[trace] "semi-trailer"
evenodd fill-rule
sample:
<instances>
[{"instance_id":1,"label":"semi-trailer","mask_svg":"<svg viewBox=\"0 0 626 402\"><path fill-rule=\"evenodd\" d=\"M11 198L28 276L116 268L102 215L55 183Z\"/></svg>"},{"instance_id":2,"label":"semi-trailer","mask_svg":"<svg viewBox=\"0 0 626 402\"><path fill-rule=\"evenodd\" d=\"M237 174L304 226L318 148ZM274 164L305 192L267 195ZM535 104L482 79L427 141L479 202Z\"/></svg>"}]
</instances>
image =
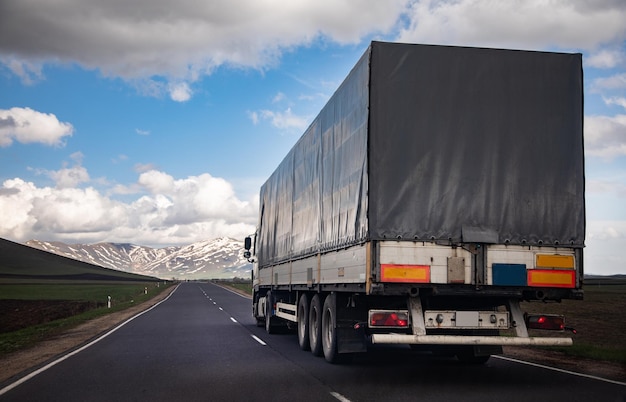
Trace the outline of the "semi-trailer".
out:
<instances>
[{"instance_id":1,"label":"semi-trailer","mask_svg":"<svg viewBox=\"0 0 626 402\"><path fill-rule=\"evenodd\" d=\"M535 329L565 331L563 316L526 314L520 309L520 301L552 302L583 298L583 253L585 230L582 55L578 54L446 46L372 42L333 96L261 188L257 232L245 240L246 255L253 264L252 313L269 334L284 326L296 327L300 347L335 363L351 353L365 352L370 344L405 344L455 354L462 361L481 363L507 345L572 345L572 337L535 334Z\"/></svg>"}]
</instances>

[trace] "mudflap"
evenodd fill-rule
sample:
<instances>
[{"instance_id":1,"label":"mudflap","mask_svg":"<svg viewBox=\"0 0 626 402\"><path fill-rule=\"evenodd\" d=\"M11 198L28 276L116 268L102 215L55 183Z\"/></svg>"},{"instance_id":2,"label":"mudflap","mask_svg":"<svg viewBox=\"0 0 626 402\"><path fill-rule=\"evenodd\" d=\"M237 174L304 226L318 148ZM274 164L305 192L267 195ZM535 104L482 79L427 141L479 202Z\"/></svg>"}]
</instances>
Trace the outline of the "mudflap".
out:
<instances>
[{"instance_id":1,"label":"mudflap","mask_svg":"<svg viewBox=\"0 0 626 402\"><path fill-rule=\"evenodd\" d=\"M337 293L337 310L336 314L337 320L336 325L337 331L338 353L362 353L367 352L367 338L364 329L362 326L355 330L355 324L359 322L363 321L363 317L367 317L367 311L362 311L352 305L349 297Z\"/></svg>"},{"instance_id":2,"label":"mudflap","mask_svg":"<svg viewBox=\"0 0 626 402\"><path fill-rule=\"evenodd\" d=\"M367 351L367 340L363 330L355 330L352 326L348 328L337 327L338 345L338 353L362 353Z\"/></svg>"}]
</instances>

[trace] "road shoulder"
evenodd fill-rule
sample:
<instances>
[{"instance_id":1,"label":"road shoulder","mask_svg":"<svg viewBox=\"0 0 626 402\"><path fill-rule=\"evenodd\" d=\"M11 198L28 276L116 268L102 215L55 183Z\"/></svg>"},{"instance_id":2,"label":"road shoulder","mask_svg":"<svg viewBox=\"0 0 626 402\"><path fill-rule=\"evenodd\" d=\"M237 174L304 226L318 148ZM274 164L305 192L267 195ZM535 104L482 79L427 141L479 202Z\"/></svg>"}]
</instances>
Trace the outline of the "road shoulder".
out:
<instances>
[{"instance_id":1,"label":"road shoulder","mask_svg":"<svg viewBox=\"0 0 626 402\"><path fill-rule=\"evenodd\" d=\"M32 347L12 353L0 359L0 388L22 377L67 353L82 346L137 314L150 308L164 299L175 290L176 286L172 286L153 298L145 302L121 311L109 314L89 321L56 336L38 343Z\"/></svg>"},{"instance_id":2,"label":"road shoulder","mask_svg":"<svg viewBox=\"0 0 626 402\"><path fill-rule=\"evenodd\" d=\"M574 372L621 382L626 381L626 367L618 363L588 359L570 356L564 353L537 348L508 346L504 348L504 356L524 361L543 365Z\"/></svg>"}]
</instances>

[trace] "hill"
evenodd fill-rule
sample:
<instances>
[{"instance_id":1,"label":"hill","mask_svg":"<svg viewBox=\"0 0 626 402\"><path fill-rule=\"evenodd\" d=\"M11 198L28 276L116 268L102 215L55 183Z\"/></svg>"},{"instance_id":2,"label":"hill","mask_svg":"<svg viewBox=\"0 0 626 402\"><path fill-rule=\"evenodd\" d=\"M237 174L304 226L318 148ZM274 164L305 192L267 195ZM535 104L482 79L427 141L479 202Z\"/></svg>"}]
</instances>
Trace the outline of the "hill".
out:
<instances>
[{"instance_id":1,"label":"hill","mask_svg":"<svg viewBox=\"0 0 626 402\"><path fill-rule=\"evenodd\" d=\"M9 282L19 280L101 280L124 281L155 281L159 278L145 276L102 267L33 248L4 239L0 239L0 282Z\"/></svg>"}]
</instances>

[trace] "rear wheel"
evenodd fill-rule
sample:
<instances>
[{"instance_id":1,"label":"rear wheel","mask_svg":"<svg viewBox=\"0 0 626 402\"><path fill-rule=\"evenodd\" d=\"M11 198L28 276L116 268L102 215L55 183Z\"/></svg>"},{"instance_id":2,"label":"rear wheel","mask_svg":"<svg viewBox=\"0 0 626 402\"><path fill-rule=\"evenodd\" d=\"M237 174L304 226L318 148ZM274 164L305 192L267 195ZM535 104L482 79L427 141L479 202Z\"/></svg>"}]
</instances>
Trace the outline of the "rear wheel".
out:
<instances>
[{"instance_id":1,"label":"rear wheel","mask_svg":"<svg viewBox=\"0 0 626 402\"><path fill-rule=\"evenodd\" d=\"M322 311L322 341L324 357L329 363L338 363L339 357L337 343L337 333L335 324L336 314L336 299L334 294L329 294L325 299Z\"/></svg>"},{"instance_id":2,"label":"rear wheel","mask_svg":"<svg viewBox=\"0 0 626 402\"><path fill-rule=\"evenodd\" d=\"M265 329L268 334L272 334L276 333L276 324L275 326L276 317L272 317L273 305L274 305L273 296L271 292L267 292L265 300Z\"/></svg>"},{"instance_id":3,"label":"rear wheel","mask_svg":"<svg viewBox=\"0 0 626 402\"><path fill-rule=\"evenodd\" d=\"M316 356L321 356L323 352L322 349L322 316L320 296L319 294L315 294L311 300L309 311L309 340L311 352Z\"/></svg>"},{"instance_id":4,"label":"rear wheel","mask_svg":"<svg viewBox=\"0 0 626 402\"><path fill-rule=\"evenodd\" d=\"M297 316L297 328L299 345L302 350L310 350L309 327L309 303L308 298L306 294L302 294L300 298L298 303Z\"/></svg>"}]
</instances>

